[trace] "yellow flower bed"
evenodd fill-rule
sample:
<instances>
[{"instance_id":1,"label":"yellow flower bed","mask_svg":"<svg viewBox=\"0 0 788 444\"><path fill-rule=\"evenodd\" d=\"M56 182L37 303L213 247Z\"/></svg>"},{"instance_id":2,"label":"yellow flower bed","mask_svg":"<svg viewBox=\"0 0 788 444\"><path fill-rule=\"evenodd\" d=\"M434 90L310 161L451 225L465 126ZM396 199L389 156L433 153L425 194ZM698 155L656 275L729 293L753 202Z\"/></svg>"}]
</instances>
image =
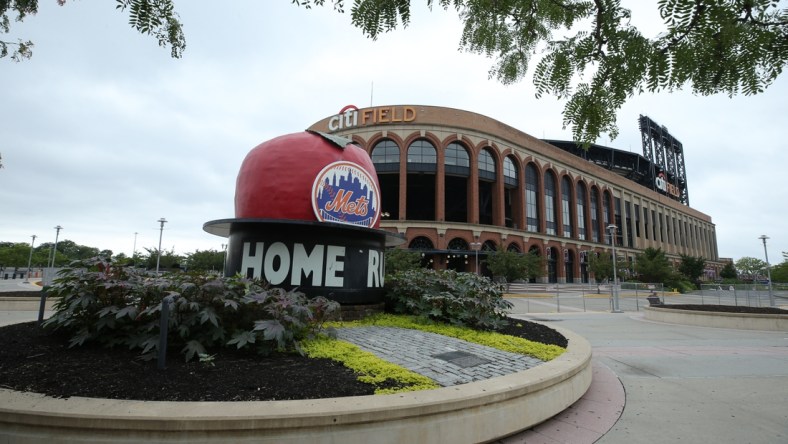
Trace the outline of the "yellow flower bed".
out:
<instances>
[{"instance_id":1,"label":"yellow flower bed","mask_svg":"<svg viewBox=\"0 0 788 444\"><path fill-rule=\"evenodd\" d=\"M431 379L379 358L373 354L362 350L357 346L344 341L333 339L321 338L302 342L301 348L308 357L315 358L328 358L340 362L360 375L358 379L363 382L378 386L384 383L392 384L396 387L376 388L374 394L388 394L411 391L427 390L441 387Z\"/></svg>"}]
</instances>

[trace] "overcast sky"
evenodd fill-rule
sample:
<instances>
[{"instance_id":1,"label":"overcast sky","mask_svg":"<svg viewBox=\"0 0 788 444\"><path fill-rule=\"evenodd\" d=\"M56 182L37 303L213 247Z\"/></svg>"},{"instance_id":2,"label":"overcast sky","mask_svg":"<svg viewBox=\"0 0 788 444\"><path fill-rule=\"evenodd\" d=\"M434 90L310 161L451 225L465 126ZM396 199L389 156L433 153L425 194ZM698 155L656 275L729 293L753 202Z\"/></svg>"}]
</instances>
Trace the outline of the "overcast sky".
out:
<instances>
[{"instance_id":1,"label":"overcast sky","mask_svg":"<svg viewBox=\"0 0 788 444\"><path fill-rule=\"evenodd\" d=\"M291 5L289 0L221 2L198 0L175 2L186 33L187 46L183 59L174 59L150 37L141 35L127 26L128 16L109 1L69 1L61 8L52 0L40 0L40 12L21 23L12 23L11 39L32 39L35 44L33 59L19 63L0 58L0 151L5 168L0 170L0 241L29 242L36 233L36 244L55 241L55 225L62 225L60 239L131 255L136 237L136 250L158 247L160 217L167 218L161 248L183 254L206 249L219 249L226 240L203 232L205 221L233 217L234 182L244 156L259 143L280 135L301 131L351 103L357 106L407 104L445 106L481 113L539 138L571 139L569 130L562 129L562 103L550 98L535 99L530 77L508 88L487 77L492 60L457 51L462 26L455 12L430 11L416 0L411 26L370 41L350 25L350 17L322 7L308 10ZM763 95L751 97L699 97L687 92L635 96L618 112L619 137L611 142L605 136L597 143L642 154L637 118L643 113L666 127L684 146L690 204L710 216L716 225L720 256L737 259L746 255L763 259L762 233L769 236L770 263L782 262L781 251L788 251L786 177L788 151L788 75L784 75ZM655 12L634 1L633 23L652 28Z\"/></svg>"}]
</instances>

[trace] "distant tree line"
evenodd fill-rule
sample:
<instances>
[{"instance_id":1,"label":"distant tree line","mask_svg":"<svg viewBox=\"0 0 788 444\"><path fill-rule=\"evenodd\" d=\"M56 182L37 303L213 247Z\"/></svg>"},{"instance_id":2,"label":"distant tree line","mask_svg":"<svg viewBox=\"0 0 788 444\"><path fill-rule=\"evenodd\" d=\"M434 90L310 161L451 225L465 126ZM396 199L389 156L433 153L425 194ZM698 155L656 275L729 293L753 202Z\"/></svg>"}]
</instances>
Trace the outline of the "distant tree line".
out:
<instances>
[{"instance_id":1,"label":"distant tree line","mask_svg":"<svg viewBox=\"0 0 788 444\"><path fill-rule=\"evenodd\" d=\"M130 257L123 253L113 254L112 250L102 250L98 248L81 245L67 239L58 242L54 256L54 267L61 267L66 266L74 261L88 259L99 256L109 259L116 265L155 269L158 255L158 248L146 248ZM30 243L0 242L0 268L22 270L27 268L29 259L31 268L44 268L53 262L52 257L54 243L50 242L34 246L31 257L30 252ZM224 252L215 250L196 250L192 253L187 253L183 255L176 254L173 249L168 251L163 249L159 265L160 269L167 270L222 271L224 267Z\"/></svg>"}]
</instances>

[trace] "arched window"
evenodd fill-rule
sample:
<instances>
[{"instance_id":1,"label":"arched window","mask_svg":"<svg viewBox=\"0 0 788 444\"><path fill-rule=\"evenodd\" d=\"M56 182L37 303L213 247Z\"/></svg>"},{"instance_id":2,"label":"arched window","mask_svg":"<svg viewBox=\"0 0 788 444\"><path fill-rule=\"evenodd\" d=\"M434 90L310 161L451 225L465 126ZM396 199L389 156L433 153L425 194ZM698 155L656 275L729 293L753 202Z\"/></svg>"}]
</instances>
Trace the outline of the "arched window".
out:
<instances>
[{"instance_id":1,"label":"arched window","mask_svg":"<svg viewBox=\"0 0 788 444\"><path fill-rule=\"evenodd\" d=\"M478 161L477 162L479 179L478 184L478 216L480 224L490 225L494 223L494 214L493 216L494 200L496 197L494 184L496 179L496 168L494 158L488 149L482 149L479 153Z\"/></svg>"},{"instance_id":2,"label":"arched window","mask_svg":"<svg viewBox=\"0 0 788 444\"><path fill-rule=\"evenodd\" d=\"M436 216L435 202L437 162L437 155L435 147L427 140L419 139L409 145L407 153L407 181L406 200L406 218L410 220L434 220Z\"/></svg>"},{"instance_id":3,"label":"arched window","mask_svg":"<svg viewBox=\"0 0 788 444\"><path fill-rule=\"evenodd\" d=\"M565 237L571 237L572 235L573 223L570 210L570 199L572 191L571 182L567 175L562 177L561 184L561 203L562 213L563 235Z\"/></svg>"},{"instance_id":4,"label":"arched window","mask_svg":"<svg viewBox=\"0 0 788 444\"><path fill-rule=\"evenodd\" d=\"M371 159L375 165L377 171L380 172L382 167L385 171L389 165L395 165L394 169L396 172L399 168L400 154L400 148L392 140L384 139L376 144L372 151Z\"/></svg>"},{"instance_id":5,"label":"arched window","mask_svg":"<svg viewBox=\"0 0 788 444\"><path fill-rule=\"evenodd\" d=\"M538 193L538 171L534 164L530 163L526 167L526 193L525 197L526 203L526 230L532 232L538 232L539 228L539 215L537 199Z\"/></svg>"},{"instance_id":6,"label":"arched window","mask_svg":"<svg viewBox=\"0 0 788 444\"><path fill-rule=\"evenodd\" d=\"M424 236L420 236L413 239L409 244L409 248L413 250L431 250L434 248L431 240Z\"/></svg>"},{"instance_id":7,"label":"arched window","mask_svg":"<svg viewBox=\"0 0 788 444\"><path fill-rule=\"evenodd\" d=\"M564 249L565 279L566 283L574 283L574 272L575 254L573 250L569 249Z\"/></svg>"},{"instance_id":8,"label":"arched window","mask_svg":"<svg viewBox=\"0 0 788 444\"><path fill-rule=\"evenodd\" d=\"M479 154L479 156L477 164L479 172L479 177L483 179L491 180L495 180L496 173L496 169L495 162L494 158L488 149L482 149Z\"/></svg>"},{"instance_id":9,"label":"arched window","mask_svg":"<svg viewBox=\"0 0 788 444\"><path fill-rule=\"evenodd\" d=\"M382 199L381 200L381 213L387 218L394 220L399 220L399 203L400 189L399 185L400 149L394 141L388 139L384 139L375 144L371 155L378 177Z\"/></svg>"},{"instance_id":10,"label":"arched window","mask_svg":"<svg viewBox=\"0 0 788 444\"><path fill-rule=\"evenodd\" d=\"M600 237L599 234L599 222L598 218L599 206L599 201L598 190L596 187L592 187L591 191L590 202L591 221L592 239L593 242L599 242Z\"/></svg>"},{"instance_id":11,"label":"arched window","mask_svg":"<svg viewBox=\"0 0 788 444\"><path fill-rule=\"evenodd\" d=\"M451 142L446 148L444 152L445 157L444 196L444 216L446 221L457 222L468 222L468 194L470 170L470 162L468 152L464 146L456 142Z\"/></svg>"},{"instance_id":12,"label":"arched window","mask_svg":"<svg viewBox=\"0 0 788 444\"><path fill-rule=\"evenodd\" d=\"M416 140L409 146L408 151L407 164L408 162L408 171L435 171L435 166L437 162L437 156L435 148L428 140Z\"/></svg>"},{"instance_id":13,"label":"arched window","mask_svg":"<svg viewBox=\"0 0 788 444\"><path fill-rule=\"evenodd\" d=\"M504 179L505 185L516 187L518 184L517 170L514 163L511 158L508 156L504 158Z\"/></svg>"},{"instance_id":14,"label":"arched window","mask_svg":"<svg viewBox=\"0 0 788 444\"><path fill-rule=\"evenodd\" d=\"M467 176L469 172L469 167L470 163L467 150L460 144L456 142L452 142L446 147L445 156L446 174L458 174Z\"/></svg>"},{"instance_id":15,"label":"arched window","mask_svg":"<svg viewBox=\"0 0 788 444\"><path fill-rule=\"evenodd\" d=\"M520 248L516 243L512 242L510 243L509 243L507 247L507 251L512 252L519 253L521 252Z\"/></svg>"},{"instance_id":16,"label":"arched window","mask_svg":"<svg viewBox=\"0 0 788 444\"><path fill-rule=\"evenodd\" d=\"M448 249L451 250L458 250L467 251L469 250L469 246L467 242L463 239L461 238L453 238L448 244Z\"/></svg>"},{"instance_id":17,"label":"arched window","mask_svg":"<svg viewBox=\"0 0 788 444\"><path fill-rule=\"evenodd\" d=\"M549 235L556 235L557 231L556 214L556 206L555 202L556 198L556 182L555 175L549 170L545 175L545 185L544 190L545 200L544 204L545 208L546 232Z\"/></svg>"},{"instance_id":18,"label":"arched window","mask_svg":"<svg viewBox=\"0 0 788 444\"><path fill-rule=\"evenodd\" d=\"M484 251L497 251L497 246L494 241L490 240L488 240L483 243L481 250Z\"/></svg>"},{"instance_id":19,"label":"arched window","mask_svg":"<svg viewBox=\"0 0 788 444\"><path fill-rule=\"evenodd\" d=\"M586 215L585 210L586 190L585 186L582 182L578 182L576 186L576 207L577 217L578 239L582 240L586 240Z\"/></svg>"}]
</instances>

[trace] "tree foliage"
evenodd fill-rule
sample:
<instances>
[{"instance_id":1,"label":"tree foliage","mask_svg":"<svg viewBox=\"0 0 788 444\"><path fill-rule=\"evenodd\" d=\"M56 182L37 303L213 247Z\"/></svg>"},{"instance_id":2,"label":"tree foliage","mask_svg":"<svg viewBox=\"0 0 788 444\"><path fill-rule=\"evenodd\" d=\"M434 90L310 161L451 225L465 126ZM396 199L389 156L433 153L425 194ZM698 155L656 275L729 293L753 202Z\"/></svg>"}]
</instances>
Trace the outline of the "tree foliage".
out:
<instances>
[{"instance_id":1,"label":"tree foliage","mask_svg":"<svg viewBox=\"0 0 788 444\"><path fill-rule=\"evenodd\" d=\"M660 248L656 249L649 247L641 253L637 255L636 260L635 270L643 282L656 283L663 283L670 278L674 271L664 252Z\"/></svg>"},{"instance_id":2,"label":"tree foliage","mask_svg":"<svg viewBox=\"0 0 788 444\"><path fill-rule=\"evenodd\" d=\"M505 250L492 252L486 259L487 266L493 276L503 278L507 284L508 290L508 284L514 281L532 278L539 276L543 267L543 259L539 256L533 253L523 254L516 252Z\"/></svg>"},{"instance_id":3,"label":"tree foliage","mask_svg":"<svg viewBox=\"0 0 788 444\"><path fill-rule=\"evenodd\" d=\"M785 261L771 268L771 277L773 282L788 283L788 261Z\"/></svg>"},{"instance_id":4,"label":"tree foliage","mask_svg":"<svg viewBox=\"0 0 788 444\"><path fill-rule=\"evenodd\" d=\"M690 281L695 282L702 276L705 269L706 260L702 257L697 257L681 254L680 257L680 262L678 266L678 271Z\"/></svg>"},{"instance_id":5,"label":"tree foliage","mask_svg":"<svg viewBox=\"0 0 788 444\"><path fill-rule=\"evenodd\" d=\"M225 253L223 251L211 250L195 250L194 253L187 254L185 259L186 267L189 271L218 271L223 272L224 266Z\"/></svg>"},{"instance_id":6,"label":"tree foliage","mask_svg":"<svg viewBox=\"0 0 788 444\"><path fill-rule=\"evenodd\" d=\"M724 279L736 279L738 274L734 265L732 262L727 262L720 271L719 276Z\"/></svg>"},{"instance_id":7,"label":"tree foliage","mask_svg":"<svg viewBox=\"0 0 788 444\"><path fill-rule=\"evenodd\" d=\"M593 254L589 256L589 271L594 274L594 277L597 282L601 282L607 280L612 280L613 276L613 269L612 254L603 252L598 255ZM623 276L629 271L629 265L627 261L619 258L617 265L617 277L620 281Z\"/></svg>"},{"instance_id":8,"label":"tree foliage","mask_svg":"<svg viewBox=\"0 0 788 444\"><path fill-rule=\"evenodd\" d=\"M179 17L175 11L173 0L116 0L116 9L129 13L129 25L140 33L154 36L161 47L169 47L173 58L180 58L185 48L185 39ZM38 0L8 0L0 2L0 34L9 34L11 21L9 14L14 17L14 21L21 22L31 15L35 15L38 11ZM15 42L0 39L0 58L8 57L17 62L31 58L34 45L32 41L19 39ZM60 6L64 6L67 0L56 0Z\"/></svg>"},{"instance_id":9,"label":"tree foliage","mask_svg":"<svg viewBox=\"0 0 788 444\"><path fill-rule=\"evenodd\" d=\"M385 251L385 272L386 276L392 275L398 272L413 270L420 268L421 257L418 253L402 248L390 248Z\"/></svg>"},{"instance_id":10,"label":"tree foliage","mask_svg":"<svg viewBox=\"0 0 788 444\"><path fill-rule=\"evenodd\" d=\"M454 10L465 24L459 41L460 49L495 59L489 75L507 85L523 80L534 62L533 75L537 98L547 94L565 100L564 125L572 128L574 139L588 144L606 132L613 140L617 135L616 112L630 97L645 92L673 91L687 87L700 96L721 93L750 95L763 92L781 73L788 60L788 9L774 0L658 0L657 5L663 28L656 36L645 36L632 22L632 13L617 0L425 0L428 6ZM129 14L129 26L144 34L153 35L163 47L170 46L172 57L180 57L185 49L185 37L172 0L116 0L116 8ZM411 0L353 0L350 9L351 23L371 39L411 22ZM15 13L18 22L37 12L38 0L11 0L0 2L0 32L9 33L9 13ZM16 42L0 41L0 57L6 57L12 47L11 58L17 61L31 57L33 42L20 40ZM294 4L308 8L325 5L326 0L290 0ZM334 10L343 14L351 0L331 0Z\"/></svg>"},{"instance_id":11,"label":"tree foliage","mask_svg":"<svg viewBox=\"0 0 788 444\"><path fill-rule=\"evenodd\" d=\"M646 36L631 23L632 15L629 9L622 7L619 0L514 0L492 1L462 0L426 0L430 8L436 3L445 10L454 8L465 24L460 41L460 49L494 58L495 62L488 74L505 84L517 82L525 77L532 62L537 62L532 75L538 97L549 94L565 100L564 125L571 126L576 141L591 142L604 132L614 139L617 135L616 112L629 97L645 92L672 91L688 86L695 93L701 95L724 93L731 95L760 93L774 81L788 61L788 9L771 0L658 0L657 6L664 27L656 36ZM372 39L410 21L410 1L354 0L351 9L351 23ZM323 5L326 0L292 0L303 6ZM345 0L333 0L334 9L344 13Z\"/></svg>"},{"instance_id":12,"label":"tree foliage","mask_svg":"<svg viewBox=\"0 0 788 444\"><path fill-rule=\"evenodd\" d=\"M739 273L740 277L751 279L755 279L757 276L766 274L766 262L757 258L749 257L743 257L735 262L735 266Z\"/></svg>"}]
</instances>

